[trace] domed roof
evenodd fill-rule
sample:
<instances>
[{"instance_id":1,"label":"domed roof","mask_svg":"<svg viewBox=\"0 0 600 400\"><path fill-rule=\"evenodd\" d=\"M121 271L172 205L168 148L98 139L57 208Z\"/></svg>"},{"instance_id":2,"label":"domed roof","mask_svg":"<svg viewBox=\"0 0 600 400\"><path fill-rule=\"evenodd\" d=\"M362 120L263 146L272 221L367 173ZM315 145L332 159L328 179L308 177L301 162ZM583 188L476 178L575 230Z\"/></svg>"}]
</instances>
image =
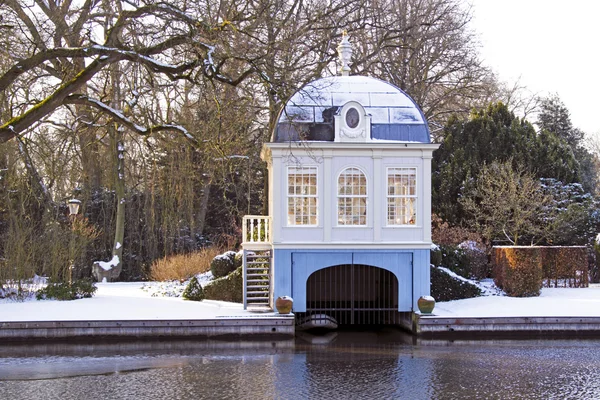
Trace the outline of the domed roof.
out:
<instances>
[{"instance_id":1,"label":"domed roof","mask_svg":"<svg viewBox=\"0 0 600 400\"><path fill-rule=\"evenodd\" d=\"M382 140L429 143L430 139L429 129L422 112L413 100L405 93L394 85L374 78L362 76L335 76L316 80L308 84L293 95L281 111L273 140L277 142L303 140L334 141L334 117L345 104L351 101L359 103L371 117L371 140Z\"/></svg>"}]
</instances>

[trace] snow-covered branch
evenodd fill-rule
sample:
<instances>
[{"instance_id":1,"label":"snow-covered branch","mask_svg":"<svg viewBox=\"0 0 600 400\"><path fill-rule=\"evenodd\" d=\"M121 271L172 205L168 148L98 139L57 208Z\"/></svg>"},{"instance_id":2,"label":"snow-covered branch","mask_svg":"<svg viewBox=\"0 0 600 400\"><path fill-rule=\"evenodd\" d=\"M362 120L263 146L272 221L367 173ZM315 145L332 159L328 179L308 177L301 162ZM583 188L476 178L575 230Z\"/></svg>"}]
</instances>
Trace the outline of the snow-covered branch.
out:
<instances>
[{"instance_id":1,"label":"snow-covered branch","mask_svg":"<svg viewBox=\"0 0 600 400\"><path fill-rule=\"evenodd\" d=\"M71 95L66 98L64 104L83 104L91 106L112 117L113 119L137 134L145 136L149 136L155 133L163 131L174 131L183 134L186 139L191 142L195 147L199 144L196 140L189 132L186 128L180 125L172 124L165 124L146 127L137 124L132 120L124 115L121 111L111 107L108 105L96 99L90 98L84 95Z\"/></svg>"},{"instance_id":2,"label":"snow-covered branch","mask_svg":"<svg viewBox=\"0 0 600 400\"><path fill-rule=\"evenodd\" d=\"M182 44L190 40L188 36L175 36L151 47L135 50L137 51L99 45L94 45L86 47L68 48L55 48L39 52L29 58L21 60L14 65L3 74L0 78L0 91L5 90L10 85L22 74L38 67L44 67L45 62L59 58L87 58L95 56L105 56L110 55L114 63L123 60L128 60L143 63L155 72L171 74L180 74L196 66L198 62L196 60L176 65L164 63L149 56L157 54L166 48L170 48L179 44Z\"/></svg>"}]
</instances>

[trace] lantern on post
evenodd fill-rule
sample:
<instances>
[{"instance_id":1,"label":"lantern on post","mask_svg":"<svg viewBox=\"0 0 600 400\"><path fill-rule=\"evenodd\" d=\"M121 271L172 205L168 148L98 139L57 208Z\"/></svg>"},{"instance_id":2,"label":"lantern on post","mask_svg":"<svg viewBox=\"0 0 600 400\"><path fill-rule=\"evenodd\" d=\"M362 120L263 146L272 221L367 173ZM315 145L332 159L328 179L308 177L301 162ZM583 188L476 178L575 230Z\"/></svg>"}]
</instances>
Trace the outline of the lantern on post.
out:
<instances>
[{"instance_id":1,"label":"lantern on post","mask_svg":"<svg viewBox=\"0 0 600 400\"><path fill-rule=\"evenodd\" d=\"M81 203L81 201L77 199L70 199L68 202L69 212L70 216L74 216L78 214Z\"/></svg>"},{"instance_id":2,"label":"lantern on post","mask_svg":"<svg viewBox=\"0 0 600 400\"><path fill-rule=\"evenodd\" d=\"M79 211L80 206L82 201L73 198L73 199L68 200L67 204L69 208L69 215L71 223L71 230L74 231L74 220ZM74 247L73 234L71 234L69 242L69 254L70 258L69 273L69 284L71 285L73 280L74 260Z\"/></svg>"}]
</instances>

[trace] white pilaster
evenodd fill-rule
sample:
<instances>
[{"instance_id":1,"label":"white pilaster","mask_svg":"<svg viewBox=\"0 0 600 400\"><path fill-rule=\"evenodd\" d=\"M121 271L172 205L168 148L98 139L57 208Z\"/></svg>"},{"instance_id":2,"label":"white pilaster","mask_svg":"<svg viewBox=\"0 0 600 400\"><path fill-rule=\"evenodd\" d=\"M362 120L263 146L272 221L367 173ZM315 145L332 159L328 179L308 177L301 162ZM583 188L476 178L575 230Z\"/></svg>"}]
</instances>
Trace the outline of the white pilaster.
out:
<instances>
[{"instance_id":1,"label":"white pilaster","mask_svg":"<svg viewBox=\"0 0 600 400\"><path fill-rule=\"evenodd\" d=\"M382 153L381 149L375 149L372 151L373 163L373 185L372 194L370 195L371 201L369 208L369 212L373 219L373 238L374 242L381 242L381 237L382 221L381 219L383 214L382 207L385 208L384 202L385 200L384 191L385 193L383 180L385 175L382 169Z\"/></svg>"},{"instance_id":2,"label":"white pilaster","mask_svg":"<svg viewBox=\"0 0 600 400\"><path fill-rule=\"evenodd\" d=\"M337 203L335 200L337 183L333 177L332 179L334 173L332 165L332 150L329 149L324 151L323 156L324 161L323 164L323 172L324 192L322 197L323 201L321 207L323 211L324 242L331 242L331 234L334 218L336 217L337 213L334 207L334 202L337 206Z\"/></svg>"},{"instance_id":3,"label":"white pilaster","mask_svg":"<svg viewBox=\"0 0 600 400\"><path fill-rule=\"evenodd\" d=\"M432 238L431 227L431 205L432 187L431 183L432 179L431 169L432 151L423 150L423 176L422 180L423 184L423 209L422 213L423 217L423 241L431 242Z\"/></svg>"}]
</instances>

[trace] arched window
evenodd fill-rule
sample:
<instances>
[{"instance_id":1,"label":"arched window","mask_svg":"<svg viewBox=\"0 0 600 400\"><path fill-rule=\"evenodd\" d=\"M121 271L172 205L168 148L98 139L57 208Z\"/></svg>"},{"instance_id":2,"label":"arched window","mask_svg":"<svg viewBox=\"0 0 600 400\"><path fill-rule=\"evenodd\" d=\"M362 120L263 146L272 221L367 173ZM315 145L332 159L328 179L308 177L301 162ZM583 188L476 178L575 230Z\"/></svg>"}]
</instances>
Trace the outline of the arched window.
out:
<instances>
[{"instance_id":1,"label":"arched window","mask_svg":"<svg viewBox=\"0 0 600 400\"><path fill-rule=\"evenodd\" d=\"M359 168L347 168L340 173L338 180L338 189L337 193L338 203L338 225L345 226L366 226L367 222L367 180L365 175Z\"/></svg>"}]
</instances>

